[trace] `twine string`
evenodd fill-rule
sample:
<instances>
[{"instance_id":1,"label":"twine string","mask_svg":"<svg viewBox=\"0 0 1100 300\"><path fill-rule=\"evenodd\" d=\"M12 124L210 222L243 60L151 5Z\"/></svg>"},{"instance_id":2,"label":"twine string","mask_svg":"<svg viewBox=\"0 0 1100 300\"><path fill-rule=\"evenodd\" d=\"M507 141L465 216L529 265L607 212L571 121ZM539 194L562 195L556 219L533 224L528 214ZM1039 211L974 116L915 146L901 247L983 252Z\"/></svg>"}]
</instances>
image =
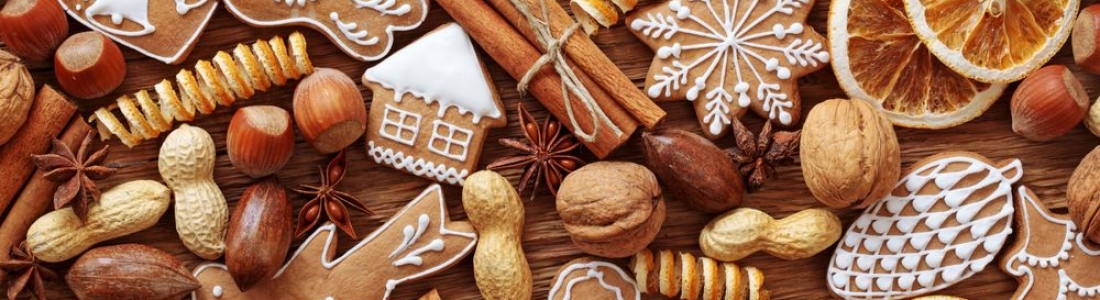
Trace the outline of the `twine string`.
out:
<instances>
[{"instance_id":1,"label":"twine string","mask_svg":"<svg viewBox=\"0 0 1100 300\"><path fill-rule=\"evenodd\" d=\"M545 49L546 53L537 60L519 81L518 88L521 94L526 94L530 80L545 66L550 63L562 81L562 92L565 108L575 135L586 143L594 142L598 134L602 123L606 123L608 127L617 137L623 134L622 130L608 118L605 112L598 105L591 94L567 63L561 49L564 44L582 25L575 22L561 33L561 36L555 39L547 22L549 18L545 0L539 0L542 12L542 18L537 18L531 10L526 0L510 0L528 22L540 45ZM584 106L593 122L593 127L590 134L581 128L576 118L569 94L575 95Z\"/></svg>"}]
</instances>

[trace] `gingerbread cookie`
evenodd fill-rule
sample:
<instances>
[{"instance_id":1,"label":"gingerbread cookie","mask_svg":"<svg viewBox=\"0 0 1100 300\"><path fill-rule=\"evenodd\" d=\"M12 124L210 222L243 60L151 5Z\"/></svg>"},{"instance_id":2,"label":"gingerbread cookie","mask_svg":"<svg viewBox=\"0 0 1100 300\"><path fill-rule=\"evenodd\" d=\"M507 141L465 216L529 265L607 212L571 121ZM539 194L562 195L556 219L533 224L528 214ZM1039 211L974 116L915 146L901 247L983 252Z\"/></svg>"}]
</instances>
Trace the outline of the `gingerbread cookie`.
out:
<instances>
[{"instance_id":1,"label":"gingerbread cookie","mask_svg":"<svg viewBox=\"0 0 1100 300\"><path fill-rule=\"evenodd\" d=\"M298 25L310 27L322 33L345 53L358 60L367 61L380 59L388 53L393 44L393 31L405 31L417 28L424 20L429 9L427 0L358 0L336 1L300 0L223 0L230 13L242 21L254 26L267 27Z\"/></svg>"},{"instance_id":2,"label":"gingerbread cookie","mask_svg":"<svg viewBox=\"0 0 1100 300\"><path fill-rule=\"evenodd\" d=\"M227 300L232 299L388 299L397 286L406 282L423 278L443 271L460 261L472 252L479 238L468 221L450 222L440 185L432 185L373 233L338 258L335 252L337 234L335 226L330 223L321 227L306 239L285 265L270 279L261 281L244 292L240 291L223 264L211 263L201 265L193 272L203 287L191 295L193 299Z\"/></svg>"},{"instance_id":3,"label":"gingerbread cookie","mask_svg":"<svg viewBox=\"0 0 1100 300\"><path fill-rule=\"evenodd\" d=\"M468 36L460 25L451 23L445 24L390 56L365 72L361 81L374 93L366 135L369 155L378 163L438 182L461 185L465 177L475 171L488 129L506 125L504 109L493 85Z\"/></svg>"},{"instance_id":4,"label":"gingerbread cookie","mask_svg":"<svg viewBox=\"0 0 1100 300\"><path fill-rule=\"evenodd\" d=\"M649 96L659 101L680 100L693 101L700 124L708 137L714 139L730 131L731 120L741 115L741 109L748 108L778 125L789 126L797 125L801 108L796 82L798 78L823 68L829 60L825 39L804 22L813 6L814 0L779 0L772 2L757 0L672 0L661 4L642 9L630 15L627 22L635 35L657 53L644 84Z\"/></svg>"},{"instance_id":5,"label":"gingerbread cookie","mask_svg":"<svg viewBox=\"0 0 1100 300\"><path fill-rule=\"evenodd\" d=\"M1023 173L1020 161L1014 159L995 164L980 155L967 152L946 152L926 158L914 164L886 198L867 208L853 224L837 247L828 269L827 278L832 293L846 299L896 299L913 297L943 289L979 272L991 263L1010 235L1013 212L1012 184L1018 181Z\"/></svg>"},{"instance_id":6,"label":"gingerbread cookie","mask_svg":"<svg viewBox=\"0 0 1100 300\"><path fill-rule=\"evenodd\" d=\"M103 34L108 37L149 57L171 64L176 64L185 60L212 16L218 4L218 0L58 0L71 17L86 26Z\"/></svg>"},{"instance_id":7,"label":"gingerbread cookie","mask_svg":"<svg viewBox=\"0 0 1100 300\"><path fill-rule=\"evenodd\" d=\"M579 258L569 262L560 268L549 293L549 300L569 300L604 299L627 300L631 299L640 300L640 293L633 279L618 266L611 263L595 260L591 258Z\"/></svg>"},{"instance_id":8,"label":"gingerbread cookie","mask_svg":"<svg viewBox=\"0 0 1100 300\"><path fill-rule=\"evenodd\" d=\"M1030 189L1021 186L1017 188L1016 209L1016 225L1018 232L1014 243L1006 252L1001 267L1004 272L1016 277L1019 287L1011 299L1018 300L1065 299L1100 299L1100 274L1095 269L1100 263L1100 247L1088 242L1085 236L1077 226L1067 215L1052 214Z\"/></svg>"}]
</instances>

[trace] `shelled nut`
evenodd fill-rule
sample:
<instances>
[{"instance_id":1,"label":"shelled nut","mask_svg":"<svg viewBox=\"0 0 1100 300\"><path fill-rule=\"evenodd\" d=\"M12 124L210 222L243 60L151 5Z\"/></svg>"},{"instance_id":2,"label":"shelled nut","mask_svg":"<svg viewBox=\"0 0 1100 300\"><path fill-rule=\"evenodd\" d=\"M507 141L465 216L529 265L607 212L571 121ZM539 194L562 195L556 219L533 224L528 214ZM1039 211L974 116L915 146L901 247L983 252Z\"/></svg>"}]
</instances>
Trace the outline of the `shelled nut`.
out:
<instances>
[{"instance_id":1,"label":"shelled nut","mask_svg":"<svg viewBox=\"0 0 1100 300\"><path fill-rule=\"evenodd\" d=\"M365 133L366 119L366 108L363 98L354 81L345 74L337 70L325 68L316 68L315 72L301 81L295 91L293 103L293 109L295 120L304 139L320 153L325 154L337 152L351 144L361 137Z\"/></svg>"},{"instance_id":2,"label":"shelled nut","mask_svg":"<svg viewBox=\"0 0 1100 300\"><path fill-rule=\"evenodd\" d=\"M241 107L234 115L229 124L226 140L227 153L232 164L242 172L254 178L260 178L274 173L283 168L292 156L294 151L294 135L292 122L289 113L281 108L267 105Z\"/></svg>"}]
</instances>

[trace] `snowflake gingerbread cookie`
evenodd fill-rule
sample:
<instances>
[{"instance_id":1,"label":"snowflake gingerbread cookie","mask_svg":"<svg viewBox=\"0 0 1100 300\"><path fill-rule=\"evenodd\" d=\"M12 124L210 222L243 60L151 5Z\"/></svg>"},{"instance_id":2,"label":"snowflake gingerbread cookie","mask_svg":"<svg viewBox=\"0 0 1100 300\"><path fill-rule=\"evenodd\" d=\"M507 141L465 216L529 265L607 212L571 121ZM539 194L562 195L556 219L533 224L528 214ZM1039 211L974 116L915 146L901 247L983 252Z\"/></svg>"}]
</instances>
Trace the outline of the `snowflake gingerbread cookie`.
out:
<instances>
[{"instance_id":1,"label":"snowflake gingerbread cookie","mask_svg":"<svg viewBox=\"0 0 1100 300\"><path fill-rule=\"evenodd\" d=\"M1100 299L1100 274L1095 269L1100 263L1100 247L1089 243L1083 234L1068 216L1052 214L1030 189L1022 186L1017 189L1016 223L1018 232L1014 243L1003 258L1002 270L1015 277L1020 284L1011 300L1035 300Z\"/></svg>"},{"instance_id":2,"label":"snowflake gingerbread cookie","mask_svg":"<svg viewBox=\"0 0 1100 300\"><path fill-rule=\"evenodd\" d=\"M337 256L337 229L331 222L321 227L305 240L291 258L272 278L261 281L244 292L239 289L224 264L208 263L200 265L193 273L202 286L192 294L192 300L226 300L331 299L389 299L399 285L442 272L472 253L478 240L475 230L468 222L450 220L440 186L434 183L379 228L342 255Z\"/></svg>"},{"instance_id":3,"label":"snowflake gingerbread cookie","mask_svg":"<svg viewBox=\"0 0 1100 300\"><path fill-rule=\"evenodd\" d=\"M743 109L750 108L757 114L783 126L797 125L801 109L796 79L825 67L830 58L824 38L804 23L813 5L814 0L674 0L640 10L628 17L628 23L634 34L656 52L645 86L647 94L658 101L685 100L694 101L697 115L706 135L713 139L726 134L731 128L731 119L738 117Z\"/></svg>"},{"instance_id":4,"label":"snowflake gingerbread cookie","mask_svg":"<svg viewBox=\"0 0 1100 300\"><path fill-rule=\"evenodd\" d=\"M837 246L827 272L828 285L832 293L844 299L900 299L913 297L940 290L972 276L991 264L1010 234L1014 209L1012 185L1021 178L1023 173L1020 161L1015 159L996 164L977 154L966 152L950 152L932 156L915 163L886 198L867 208L852 225Z\"/></svg>"}]
</instances>

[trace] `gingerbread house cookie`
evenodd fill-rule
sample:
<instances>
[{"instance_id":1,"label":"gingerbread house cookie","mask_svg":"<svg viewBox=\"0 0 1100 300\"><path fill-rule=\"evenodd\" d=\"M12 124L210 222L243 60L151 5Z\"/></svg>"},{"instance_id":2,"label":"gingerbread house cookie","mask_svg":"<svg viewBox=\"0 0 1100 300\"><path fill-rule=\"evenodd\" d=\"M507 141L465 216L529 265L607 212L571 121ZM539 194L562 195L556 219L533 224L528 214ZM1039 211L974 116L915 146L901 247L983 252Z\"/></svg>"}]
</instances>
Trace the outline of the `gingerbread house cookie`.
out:
<instances>
[{"instance_id":1,"label":"gingerbread house cookie","mask_svg":"<svg viewBox=\"0 0 1100 300\"><path fill-rule=\"evenodd\" d=\"M218 0L58 0L71 17L86 26L101 33L110 38L147 56L173 65L182 62L188 55L212 16L218 4Z\"/></svg>"},{"instance_id":2,"label":"gingerbread house cookie","mask_svg":"<svg viewBox=\"0 0 1100 300\"><path fill-rule=\"evenodd\" d=\"M239 289L223 264L211 263L200 265L193 273L203 286L192 294L192 299L214 300L343 299L388 299L399 285L442 272L460 261L473 252L479 236L468 222L450 220L440 185L432 185L375 231L343 254L336 253L337 227L330 223L322 226L306 239L290 259L272 278L261 281L244 292Z\"/></svg>"},{"instance_id":3,"label":"gingerbread house cookie","mask_svg":"<svg viewBox=\"0 0 1100 300\"><path fill-rule=\"evenodd\" d=\"M389 52L393 42L393 32L416 29L425 19L429 9L427 0L357 0L335 1L298 0L223 0L230 13L242 21L254 26L267 27L298 25L307 26L316 30L323 34L344 52L355 59L367 61L380 59Z\"/></svg>"},{"instance_id":4,"label":"gingerbread house cookie","mask_svg":"<svg viewBox=\"0 0 1100 300\"><path fill-rule=\"evenodd\" d=\"M365 72L361 81L374 92L366 134L368 154L378 163L441 183L462 184L464 178L476 170L478 159L489 128L505 126L506 122L504 109L494 87L467 34L459 25L451 23L442 26L402 49Z\"/></svg>"},{"instance_id":5,"label":"gingerbread house cookie","mask_svg":"<svg viewBox=\"0 0 1100 300\"><path fill-rule=\"evenodd\" d=\"M844 299L903 299L938 291L968 278L990 265L1012 232L1011 226L1014 209L1012 187L1023 175L1021 163L1016 159L994 163L979 155L967 152L948 152L931 156L915 163L886 198L867 208L852 225L837 246L827 272L828 285L832 293Z\"/></svg>"}]
</instances>

